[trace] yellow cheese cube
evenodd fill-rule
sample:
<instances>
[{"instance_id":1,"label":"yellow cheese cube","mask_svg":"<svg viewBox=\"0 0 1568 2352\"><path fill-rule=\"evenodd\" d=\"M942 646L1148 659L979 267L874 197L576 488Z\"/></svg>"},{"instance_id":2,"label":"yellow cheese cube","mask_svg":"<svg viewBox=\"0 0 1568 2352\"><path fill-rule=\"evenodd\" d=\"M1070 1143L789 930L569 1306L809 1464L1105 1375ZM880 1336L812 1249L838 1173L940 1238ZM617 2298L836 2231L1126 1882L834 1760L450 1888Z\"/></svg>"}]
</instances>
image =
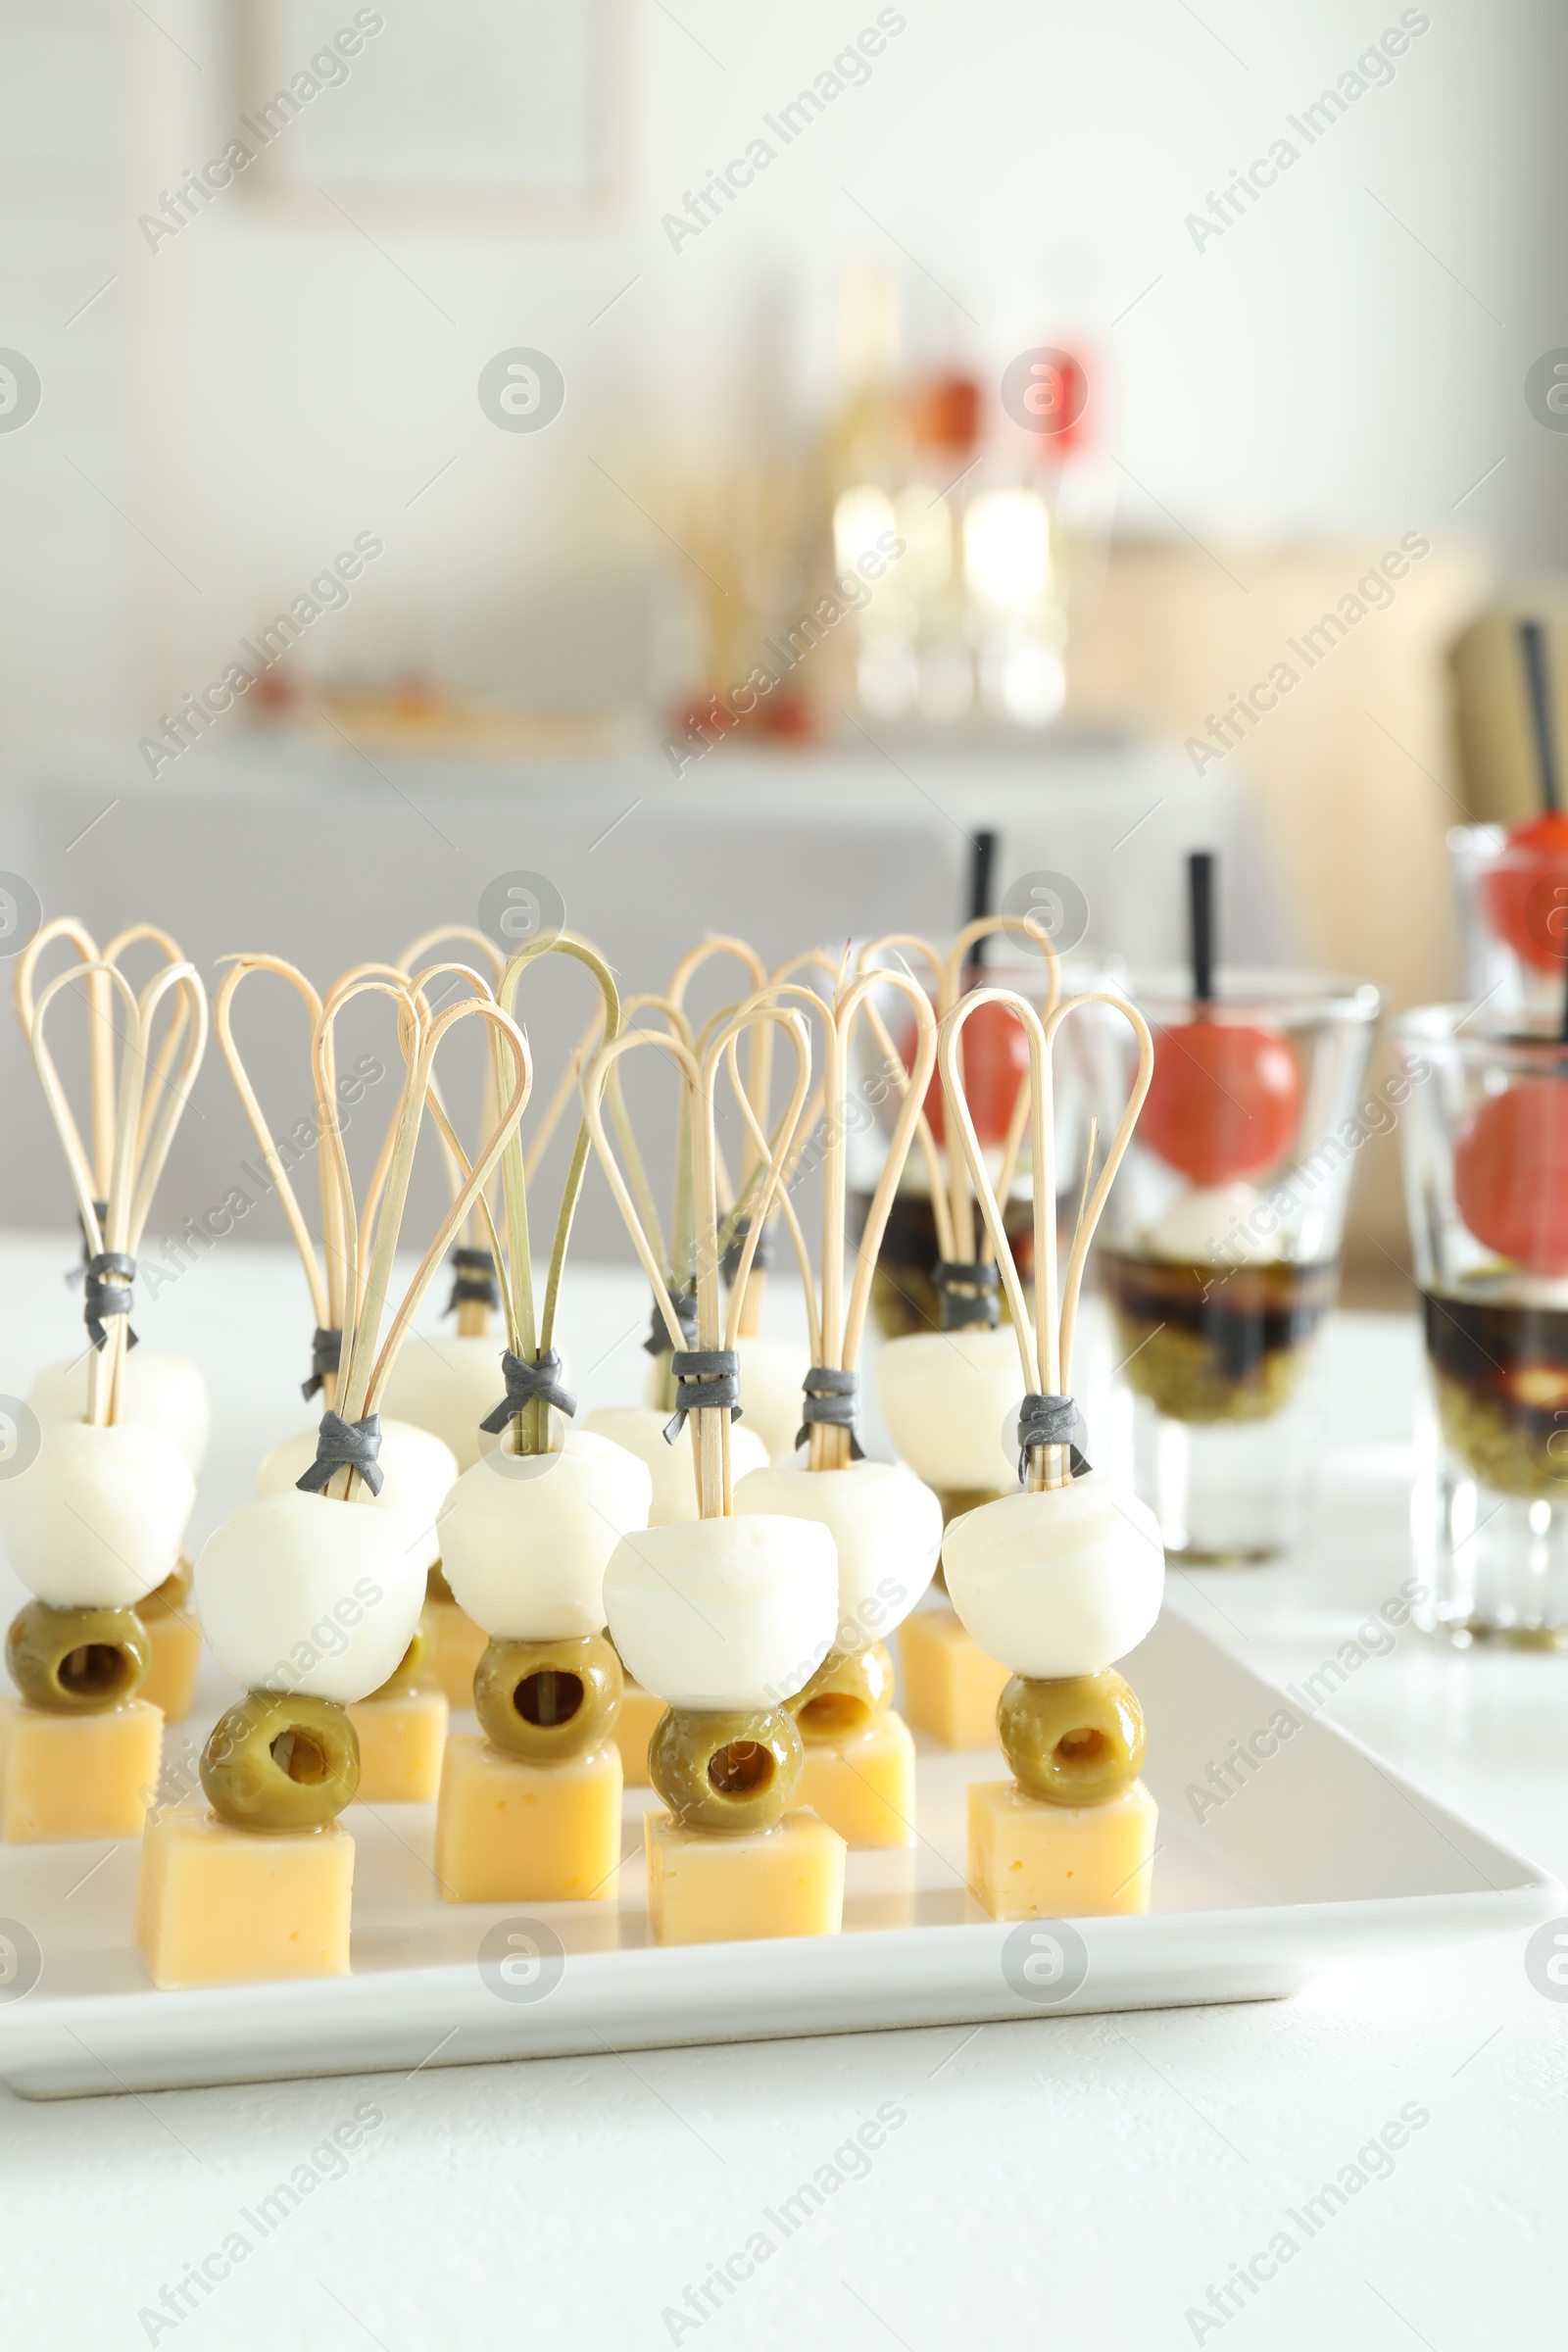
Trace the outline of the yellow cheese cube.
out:
<instances>
[{"instance_id":1,"label":"yellow cheese cube","mask_svg":"<svg viewBox=\"0 0 1568 2352\"><path fill-rule=\"evenodd\" d=\"M359 1740L361 1764L358 1797L367 1803L434 1802L438 1793L450 1713L449 1701L440 1690L415 1688L352 1704L347 1710Z\"/></svg>"},{"instance_id":2,"label":"yellow cheese cube","mask_svg":"<svg viewBox=\"0 0 1568 2352\"><path fill-rule=\"evenodd\" d=\"M81 1715L59 1713L0 1694L0 1842L24 1843L139 1837L160 1777L163 1719L157 1706L138 1696L105 1712Z\"/></svg>"},{"instance_id":3,"label":"yellow cheese cube","mask_svg":"<svg viewBox=\"0 0 1568 2352\"><path fill-rule=\"evenodd\" d=\"M438 1803L434 1864L443 1896L450 1902L480 1902L607 1899L613 1895L619 1867L622 1774L618 1750L611 1743L561 1763L536 1763L506 1753L481 1737L462 1736L447 1740Z\"/></svg>"},{"instance_id":4,"label":"yellow cheese cube","mask_svg":"<svg viewBox=\"0 0 1568 2352\"><path fill-rule=\"evenodd\" d=\"M677 1829L670 1816L653 1807L644 1815L649 1918L656 1941L664 1944L704 1942L838 1934L842 1926L846 1847L843 1838L808 1809L792 1810L772 1829L733 1837Z\"/></svg>"},{"instance_id":5,"label":"yellow cheese cube","mask_svg":"<svg viewBox=\"0 0 1568 2352\"><path fill-rule=\"evenodd\" d=\"M1010 1780L970 1785L968 1791L968 1890L996 1920L1015 1920L1146 1912L1149 1902L1158 1807L1140 1780L1103 1804L1088 1807L1062 1807L1028 1796Z\"/></svg>"},{"instance_id":6,"label":"yellow cheese cube","mask_svg":"<svg viewBox=\"0 0 1568 2352\"><path fill-rule=\"evenodd\" d=\"M811 1809L853 1847L909 1846L915 1839L915 1760L913 1740L901 1715L891 1710L865 1734L834 1742L805 1740L805 1769L797 1791L801 1802Z\"/></svg>"},{"instance_id":7,"label":"yellow cheese cube","mask_svg":"<svg viewBox=\"0 0 1568 2352\"><path fill-rule=\"evenodd\" d=\"M665 1709L665 1702L628 1679L625 1685L623 1697L612 1727L612 1736L621 1756L624 1780L626 1787L640 1788L651 1786L648 1768L648 1747L655 1728Z\"/></svg>"},{"instance_id":8,"label":"yellow cheese cube","mask_svg":"<svg viewBox=\"0 0 1568 2352\"><path fill-rule=\"evenodd\" d=\"M348 1973L354 1840L337 1822L310 1832L265 1835L234 1828L198 1801L158 1808L147 1817L133 1935L153 1982L162 1988L263 1981Z\"/></svg>"},{"instance_id":9,"label":"yellow cheese cube","mask_svg":"<svg viewBox=\"0 0 1568 2352\"><path fill-rule=\"evenodd\" d=\"M434 1676L452 1707L471 1709L473 1702L473 1676L490 1637L468 1617L454 1600L437 1600L428 1603L436 1627L436 1646L433 1663Z\"/></svg>"},{"instance_id":10,"label":"yellow cheese cube","mask_svg":"<svg viewBox=\"0 0 1568 2352\"><path fill-rule=\"evenodd\" d=\"M166 1722L180 1723L189 1713L203 1650L203 1637L200 1625L193 1612L140 1613L151 1648L151 1664L135 1695L159 1708Z\"/></svg>"},{"instance_id":11,"label":"yellow cheese cube","mask_svg":"<svg viewBox=\"0 0 1568 2352\"><path fill-rule=\"evenodd\" d=\"M902 1708L907 1723L915 1730L954 1750L970 1750L996 1744L996 1708L1010 1671L979 1650L952 1608L917 1609L899 1629Z\"/></svg>"}]
</instances>

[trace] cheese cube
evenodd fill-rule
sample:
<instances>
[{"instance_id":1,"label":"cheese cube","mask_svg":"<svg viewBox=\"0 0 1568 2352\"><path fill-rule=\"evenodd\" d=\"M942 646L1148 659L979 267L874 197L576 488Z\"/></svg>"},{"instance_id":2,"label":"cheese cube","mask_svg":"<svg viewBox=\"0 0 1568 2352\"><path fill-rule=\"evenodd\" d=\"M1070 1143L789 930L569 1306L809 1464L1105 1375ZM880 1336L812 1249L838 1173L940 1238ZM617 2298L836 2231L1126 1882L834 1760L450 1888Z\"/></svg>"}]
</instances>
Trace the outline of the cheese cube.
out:
<instances>
[{"instance_id":1,"label":"cheese cube","mask_svg":"<svg viewBox=\"0 0 1568 2352\"><path fill-rule=\"evenodd\" d=\"M448 1700L439 1689L415 1688L351 1704L347 1710L359 1740L361 1760L358 1799L370 1804L401 1802L430 1803L437 1799L450 1712Z\"/></svg>"},{"instance_id":2,"label":"cheese cube","mask_svg":"<svg viewBox=\"0 0 1568 2352\"><path fill-rule=\"evenodd\" d=\"M309 1831L265 1836L224 1823L201 1800L159 1808L147 1817L133 1936L155 1984L163 1988L348 1974L354 1840L338 1822Z\"/></svg>"},{"instance_id":3,"label":"cheese cube","mask_svg":"<svg viewBox=\"0 0 1568 2352\"><path fill-rule=\"evenodd\" d=\"M439 1795L433 1862L443 1897L450 1903L608 1899L614 1895L619 1868L622 1774L618 1749L609 1743L560 1763L536 1763L503 1751L481 1737L462 1736L447 1740Z\"/></svg>"},{"instance_id":4,"label":"cheese cube","mask_svg":"<svg viewBox=\"0 0 1568 2352\"><path fill-rule=\"evenodd\" d=\"M163 1718L158 1707L139 1696L97 1714L59 1713L0 1694L0 1843L27 1843L139 1837L160 1777Z\"/></svg>"},{"instance_id":5,"label":"cheese cube","mask_svg":"<svg viewBox=\"0 0 1568 2352\"><path fill-rule=\"evenodd\" d=\"M805 1740L805 1767L798 1790L799 1799L841 1836L851 1847L909 1846L915 1839L915 1760L913 1740L901 1715L891 1710L863 1734L835 1742Z\"/></svg>"},{"instance_id":6,"label":"cheese cube","mask_svg":"<svg viewBox=\"0 0 1568 2352\"><path fill-rule=\"evenodd\" d=\"M471 1710L473 1703L473 1676L490 1638L484 1629L474 1623L453 1599L428 1602L435 1624L437 1641L433 1663L434 1676L452 1707Z\"/></svg>"},{"instance_id":7,"label":"cheese cube","mask_svg":"<svg viewBox=\"0 0 1568 2352\"><path fill-rule=\"evenodd\" d=\"M670 1944L839 1934L842 1924L846 1847L843 1838L808 1809L792 1810L770 1830L730 1836L678 1829L670 1816L653 1807L644 1816L649 1919L656 1941Z\"/></svg>"},{"instance_id":8,"label":"cheese cube","mask_svg":"<svg viewBox=\"0 0 1568 2352\"><path fill-rule=\"evenodd\" d=\"M151 1649L150 1667L135 1695L158 1707L168 1723L181 1723L189 1714L204 1645L201 1627L192 1609L156 1614L139 1610Z\"/></svg>"},{"instance_id":9,"label":"cheese cube","mask_svg":"<svg viewBox=\"0 0 1568 2352\"><path fill-rule=\"evenodd\" d=\"M970 1785L968 1791L968 1890L997 1921L1140 1913L1148 1910L1157 1817L1156 1803L1140 1780L1106 1802L1089 1807L1062 1807L1028 1796L1011 1780Z\"/></svg>"},{"instance_id":10,"label":"cheese cube","mask_svg":"<svg viewBox=\"0 0 1568 2352\"><path fill-rule=\"evenodd\" d=\"M902 1709L910 1727L953 1750L972 1750L997 1744L996 1708L1010 1671L981 1652L951 1607L916 1610L898 1630Z\"/></svg>"},{"instance_id":11,"label":"cheese cube","mask_svg":"<svg viewBox=\"0 0 1568 2352\"><path fill-rule=\"evenodd\" d=\"M651 1786L648 1768L648 1748L655 1728L665 1709L665 1702L627 1678L620 1706L615 1717L612 1733L621 1756L625 1786L635 1788Z\"/></svg>"}]
</instances>

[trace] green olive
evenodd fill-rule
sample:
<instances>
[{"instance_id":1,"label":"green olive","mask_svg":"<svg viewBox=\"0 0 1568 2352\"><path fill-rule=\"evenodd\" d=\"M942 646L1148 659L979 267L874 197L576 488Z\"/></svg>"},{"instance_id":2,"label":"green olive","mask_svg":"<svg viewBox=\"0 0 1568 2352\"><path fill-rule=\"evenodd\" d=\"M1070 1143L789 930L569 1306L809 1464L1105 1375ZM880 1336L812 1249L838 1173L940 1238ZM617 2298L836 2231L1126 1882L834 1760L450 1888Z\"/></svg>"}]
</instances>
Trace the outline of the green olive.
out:
<instances>
[{"instance_id":1,"label":"green olive","mask_svg":"<svg viewBox=\"0 0 1568 2352\"><path fill-rule=\"evenodd\" d=\"M193 1571L190 1561L182 1557L176 1567L166 1580L136 1603L136 1612L142 1620L186 1614L189 1608Z\"/></svg>"},{"instance_id":2,"label":"green olive","mask_svg":"<svg viewBox=\"0 0 1568 2352\"><path fill-rule=\"evenodd\" d=\"M491 1640L474 1674L474 1705L482 1729L498 1747L535 1762L559 1761L584 1754L609 1737L623 1692L623 1674L617 1654L602 1635L552 1641Z\"/></svg>"},{"instance_id":3,"label":"green olive","mask_svg":"<svg viewBox=\"0 0 1568 2352\"><path fill-rule=\"evenodd\" d=\"M246 1830L275 1834L315 1829L332 1822L357 1793L361 1769L358 1738L345 1708L336 1702L303 1694L253 1690L219 1720L208 1740L199 1764L202 1786L215 1811L223 1819Z\"/></svg>"},{"instance_id":4,"label":"green olive","mask_svg":"<svg viewBox=\"0 0 1568 2352\"><path fill-rule=\"evenodd\" d=\"M415 1688L422 1674L430 1665L438 1645L439 1634L431 1604L427 1601L402 1660L391 1676L368 1696L374 1699L405 1693Z\"/></svg>"},{"instance_id":5,"label":"green olive","mask_svg":"<svg viewBox=\"0 0 1568 2352\"><path fill-rule=\"evenodd\" d=\"M1032 1680L1015 1676L1006 1685L998 1705L997 1720L1001 1745L1021 1789L1030 1796L1065 1806L1090 1806L1110 1800L1136 1779L1145 1757L1145 1725L1138 1698L1124 1679L1109 1669L1094 1675L1054 1680Z\"/></svg>"},{"instance_id":6,"label":"green olive","mask_svg":"<svg viewBox=\"0 0 1568 2352\"><path fill-rule=\"evenodd\" d=\"M894 1688L894 1670L889 1652L883 1644L877 1643L854 1654L831 1650L806 1686L786 1703L807 1742L838 1740L868 1732L890 1706Z\"/></svg>"},{"instance_id":7,"label":"green olive","mask_svg":"<svg viewBox=\"0 0 1568 2352\"><path fill-rule=\"evenodd\" d=\"M441 1602L456 1606L455 1597L444 1574L441 1564L438 1560L427 1572L426 1603Z\"/></svg>"},{"instance_id":8,"label":"green olive","mask_svg":"<svg viewBox=\"0 0 1568 2352\"><path fill-rule=\"evenodd\" d=\"M132 1697L151 1665L151 1647L143 1626L132 1608L54 1608L35 1599L28 1601L12 1623L7 1638L7 1664L20 1693L28 1702L58 1713L84 1714L108 1711Z\"/></svg>"},{"instance_id":9,"label":"green olive","mask_svg":"<svg viewBox=\"0 0 1568 2352\"><path fill-rule=\"evenodd\" d=\"M798 1785L805 1756L796 1721L787 1708L710 1711L668 1708L659 1720L649 1744L648 1767L651 1782L679 1828L724 1834L740 1834L769 1829L781 1818Z\"/></svg>"}]
</instances>

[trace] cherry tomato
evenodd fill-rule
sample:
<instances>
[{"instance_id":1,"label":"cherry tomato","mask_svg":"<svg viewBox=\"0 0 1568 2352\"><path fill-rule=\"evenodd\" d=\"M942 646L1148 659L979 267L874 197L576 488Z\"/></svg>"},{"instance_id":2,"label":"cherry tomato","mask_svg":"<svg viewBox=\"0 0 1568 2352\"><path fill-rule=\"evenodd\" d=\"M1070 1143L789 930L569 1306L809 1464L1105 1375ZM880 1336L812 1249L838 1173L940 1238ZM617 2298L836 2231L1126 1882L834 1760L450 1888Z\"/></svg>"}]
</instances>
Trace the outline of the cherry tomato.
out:
<instances>
[{"instance_id":1,"label":"cherry tomato","mask_svg":"<svg viewBox=\"0 0 1568 2352\"><path fill-rule=\"evenodd\" d=\"M1156 1031L1153 1078L1137 1128L1140 1141L1197 1184L1210 1186L1254 1173L1276 1162L1290 1147L1298 1122L1302 1096L1301 1070L1290 1042L1280 1032L1255 1026L1200 1019Z\"/></svg>"},{"instance_id":2,"label":"cherry tomato","mask_svg":"<svg viewBox=\"0 0 1568 2352\"><path fill-rule=\"evenodd\" d=\"M1468 1229L1490 1249L1536 1273L1568 1274L1568 1082L1554 1077L1526 1078L1483 1104L1456 1146L1454 1166L1455 1201Z\"/></svg>"},{"instance_id":3,"label":"cherry tomato","mask_svg":"<svg viewBox=\"0 0 1568 2352\"><path fill-rule=\"evenodd\" d=\"M1533 968L1548 972L1568 961L1568 814L1553 811L1512 825L1507 829L1508 860L1484 877L1482 894L1488 919L1498 937Z\"/></svg>"},{"instance_id":4,"label":"cherry tomato","mask_svg":"<svg viewBox=\"0 0 1568 2352\"><path fill-rule=\"evenodd\" d=\"M1004 1143L1021 1087L1027 1079L1029 1064L1028 1041L1022 1026L1004 1004L982 1004L965 1022L961 1035L965 1097L980 1144L990 1146ZM935 1071L928 1087L925 1109L935 1142L945 1146L945 1110L940 1072ZM912 1023L901 1045L906 1067L913 1067L914 1034Z\"/></svg>"}]
</instances>

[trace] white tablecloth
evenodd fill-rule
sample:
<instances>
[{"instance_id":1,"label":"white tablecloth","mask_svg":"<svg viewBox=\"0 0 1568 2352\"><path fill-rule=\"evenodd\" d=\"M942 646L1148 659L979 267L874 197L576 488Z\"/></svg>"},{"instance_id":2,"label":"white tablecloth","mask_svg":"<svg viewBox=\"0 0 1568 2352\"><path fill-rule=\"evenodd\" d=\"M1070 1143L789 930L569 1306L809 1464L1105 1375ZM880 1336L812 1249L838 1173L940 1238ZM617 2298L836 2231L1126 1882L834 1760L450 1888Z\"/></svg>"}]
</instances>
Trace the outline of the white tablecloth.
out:
<instances>
[{"instance_id":1,"label":"white tablecloth","mask_svg":"<svg viewBox=\"0 0 1568 2352\"><path fill-rule=\"evenodd\" d=\"M234 2352L397 2352L511 2342L620 2352L680 2342L751 2352L1085 2344L1096 2352L1153 2352L1200 2342L1305 2352L1558 2345L1565 2339L1568 2014L1527 1982L1519 1938L1346 1971L1291 2002L614 2056L44 2105L3 2100L6 2340L28 2352L174 2342ZM1409 1575L1406 1518L1417 1335L1402 1318L1342 1317L1326 1339L1332 1422L1322 1532L1300 1558L1263 1572L1173 1576L1168 1599L1272 1679L1300 1681ZM1332 1718L1503 1841L1568 1877L1568 1660L1446 1652L1408 1630L1327 1702ZM290 1260L229 1242L161 1298L145 1318L148 1340L196 1352L209 1367L220 1421L195 1533L246 1491L259 1452L305 1418L294 1399L307 1315ZM19 1395L38 1363L70 1348L78 1328L56 1244L0 1240L0 1389ZM628 1394L646 1314L637 1283L589 1268L570 1287L567 1339L578 1386L591 1402ZM1288 2218L1409 2107L1430 2119L1309 2240ZM1207 2299L1284 2230L1299 2249L1256 2289ZM245 2219L281 2180L314 2183L265 2237ZM252 2249L218 2285L190 2282L235 2230ZM780 2205L811 2180L834 2183L780 2230ZM798 1301L776 1286L769 1306L784 1326Z\"/></svg>"}]
</instances>

